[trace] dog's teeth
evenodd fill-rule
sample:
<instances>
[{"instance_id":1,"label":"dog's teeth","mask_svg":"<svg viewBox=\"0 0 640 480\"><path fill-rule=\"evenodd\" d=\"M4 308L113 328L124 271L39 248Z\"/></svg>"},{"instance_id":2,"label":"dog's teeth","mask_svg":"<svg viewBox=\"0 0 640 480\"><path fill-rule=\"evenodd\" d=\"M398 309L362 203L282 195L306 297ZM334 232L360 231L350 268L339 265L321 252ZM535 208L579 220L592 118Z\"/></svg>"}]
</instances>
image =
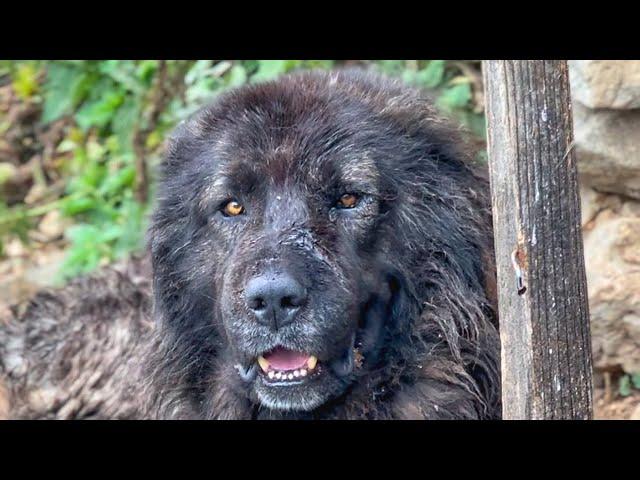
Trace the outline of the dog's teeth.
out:
<instances>
[{"instance_id":1,"label":"dog's teeth","mask_svg":"<svg viewBox=\"0 0 640 480\"><path fill-rule=\"evenodd\" d=\"M311 355L307 361L307 365L309 369L310 370L312 370L316 367L318 359L316 358L318 357Z\"/></svg>"},{"instance_id":2,"label":"dog's teeth","mask_svg":"<svg viewBox=\"0 0 640 480\"><path fill-rule=\"evenodd\" d=\"M307 376L310 369L304 368L296 370L292 371L284 371L270 370L266 373L269 379L285 380L293 380L293 379Z\"/></svg>"},{"instance_id":3,"label":"dog's teeth","mask_svg":"<svg viewBox=\"0 0 640 480\"><path fill-rule=\"evenodd\" d=\"M258 358L258 362L261 368L264 372L267 372L269 368L269 363L264 357L260 356Z\"/></svg>"}]
</instances>

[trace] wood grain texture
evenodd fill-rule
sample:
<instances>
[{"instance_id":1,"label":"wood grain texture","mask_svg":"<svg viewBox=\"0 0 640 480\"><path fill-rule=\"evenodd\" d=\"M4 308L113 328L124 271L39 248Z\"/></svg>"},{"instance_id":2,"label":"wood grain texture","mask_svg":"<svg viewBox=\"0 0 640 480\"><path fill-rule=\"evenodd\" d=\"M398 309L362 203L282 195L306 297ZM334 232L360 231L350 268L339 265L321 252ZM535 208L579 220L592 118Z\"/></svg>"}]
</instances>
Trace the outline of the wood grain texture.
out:
<instances>
[{"instance_id":1,"label":"wood grain texture","mask_svg":"<svg viewBox=\"0 0 640 480\"><path fill-rule=\"evenodd\" d=\"M567 65L566 61L483 61L486 100L488 143L498 281L502 359L503 419L592 419L592 368L586 281L580 220L579 190L573 147L572 117ZM518 270L523 284L518 286Z\"/></svg>"}]
</instances>

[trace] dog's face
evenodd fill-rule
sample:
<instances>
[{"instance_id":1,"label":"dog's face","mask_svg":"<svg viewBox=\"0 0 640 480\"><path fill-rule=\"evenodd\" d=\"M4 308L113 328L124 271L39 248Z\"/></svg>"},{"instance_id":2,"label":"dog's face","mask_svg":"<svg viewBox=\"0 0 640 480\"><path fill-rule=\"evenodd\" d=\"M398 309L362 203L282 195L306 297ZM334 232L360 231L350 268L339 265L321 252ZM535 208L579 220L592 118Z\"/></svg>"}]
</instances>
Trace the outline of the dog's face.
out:
<instances>
[{"instance_id":1,"label":"dog's face","mask_svg":"<svg viewBox=\"0 0 640 480\"><path fill-rule=\"evenodd\" d=\"M344 391L360 369L375 364L383 337L384 317L393 297L393 279L385 268L386 251L380 251L379 232L394 196L380 174L374 136L365 137L362 131L372 119L364 117L358 126L348 121L349 115L362 115L357 106L346 105L342 111L327 111L320 98L304 97L275 98L258 94L248 98L229 115L231 122L223 128L215 123L203 136L198 171L206 164L205 174L195 176L197 194L192 215L199 217L200 230L191 237L188 249L198 253L204 276L210 281L208 294L216 297L210 321L218 323L228 341L226 357L260 403L272 409L311 410Z\"/></svg>"},{"instance_id":2,"label":"dog's face","mask_svg":"<svg viewBox=\"0 0 640 480\"><path fill-rule=\"evenodd\" d=\"M310 411L345 392L358 378L385 362L385 344L404 318L398 313L407 289L416 279L406 275L427 240L422 232L432 224L434 233L447 234L437 210L444 205L424 206L430 194L420 175L429 175L425 165L445 154L433 151L433 145L394 119L393 102L402 102L402 97L382 99L370 94L367 100L356 87L337 77L304 77L243 89L226 97L179 128L170 147L152 233L157 308L182 341L193 345L186 349L199 371L215 370L217 381L239 382L239 390L254 403L270 409ZM447 164L437 167L446 174ZM338 80L343 88L331 86Z\"/></svg>"},{"instance_id":3,"label":"dog's face","mask_svg":"<svg viewBox=\"0 0 640 480\"><path fill-rule=\"evenodd\" d=\"M233 138L226 139L227 154L218 153L219 164L213 184L207 189L201 202L208 207L208 226L216 242L217 268L214 289L218 296L218 316L229 339L230 358L238 372L251 386L260 403L274 409L310 410L343 391L361 365L363 355L371 355L382 340L380 303L387 305L391 299L391 289L376 242L376 234L384 216L379 174L375 161L367 160L367 152L352 146L349 151L325 152L305 140L315 128L336 128L332 125L300 124L308 120L292 114L289 120L276 124L268 117L238 127ZM254 131L264 132L249 149L243 142Z\"/></svg>"}]
</instances>

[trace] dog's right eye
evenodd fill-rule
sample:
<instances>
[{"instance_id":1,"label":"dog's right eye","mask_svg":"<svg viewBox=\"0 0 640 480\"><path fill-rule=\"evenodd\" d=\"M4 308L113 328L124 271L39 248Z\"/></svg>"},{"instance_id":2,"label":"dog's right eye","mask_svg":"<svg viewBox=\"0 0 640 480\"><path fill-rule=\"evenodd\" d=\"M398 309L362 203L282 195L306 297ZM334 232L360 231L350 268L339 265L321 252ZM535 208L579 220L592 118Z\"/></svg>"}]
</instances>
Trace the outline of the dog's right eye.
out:
<instances>
[{"instance_id":1,"label":"dog's right eye","mask_svg":"<svg viewBox=\"0 0 640 480\"><path fill-rule=\"evenodd\" d=\"M222 206L221 210L223 215L231 217L240 215L244 213L245 209L243 205L235 200L231 200Z\"/></svg>"},{"instance_id":2,"label":"dog's right eye","mask_svg":"<svg viewBox=\"0 0 640 480\"><path fill-rule=\"evenodd\" d=\"M339 199L337 203L338 208L348 209L353 208L357 205L359 199L357 195L352 193L347 193L342 195Z\"/></svg>"}]
</instances>

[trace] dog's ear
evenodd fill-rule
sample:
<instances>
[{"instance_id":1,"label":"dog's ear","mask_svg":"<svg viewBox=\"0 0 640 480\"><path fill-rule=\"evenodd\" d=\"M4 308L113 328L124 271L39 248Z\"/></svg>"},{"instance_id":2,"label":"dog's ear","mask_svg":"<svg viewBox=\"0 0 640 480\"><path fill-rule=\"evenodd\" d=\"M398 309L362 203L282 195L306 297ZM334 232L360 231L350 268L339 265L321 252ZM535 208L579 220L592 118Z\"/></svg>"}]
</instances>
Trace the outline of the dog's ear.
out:
<instances>
[{"instance_id":1,"label":"dog's ear","mask_svg":"<svg viewBox=\"0 0 640 480\"><path fill-rule=\"evenodd\" d=\"M196 307L184 305L184 291L189 275L198 268L190 258L188 246L194 233L201 227L202 218L192 214L196 208L201 177L198 173L200 169L189 168L189 162L196 163L207 160L212 165L215 161L215 155L210 155L210 146L204 139L211 140L211 131L217 124L218 120L212 111L213 107L209 106L199 110L178 124L166 142L164 157L159 170L160 176L156 203L146 235L146 242L151 255L153 270L155 301L156 310L161 310L171 318L170 312L189 310ZM211 166L207 171L214 171Z\"/></svg>"},{"instance_id":2,"label":"dog's ear","mask_svg":"<svg viewBox=\"0 0 640 480\"><path fill-rule=\"evenodd\" d=\"M166 141L164 150L165 152L161 165L161 171L165 177L172 174L178 168L182 165L183 161L189 158L193 154L192 150L197 143L196 141L200 128L197 126L201 123L202 111L197 113L179 123L174 129Z\"/></svg>"},{"instance_id":3,"label":"dog's ear","mask_svg":"<svg viewBox=\"0 0 640 480\"><path fill-rule=\"evenodd\" d=\"M379 283L373 293L362 307L360 314L360 321L356 347L367 365L376 365L382 352L390 339L395 339L410 332L410 324L418 313L415 297L410 287L402 275L390 266L386 274L379 279Z\"/></svg>"},{"instance_id":4,"label":"dog's ear","mask_svg":"<svg viewBox=\"0 0 640 480\"><path fill-rule=\"evenodd\" d=\"M380 339L389 338L397 338L410 332L412 323L419 314L419 304L415 293L403 274L395 269L389 269L384 277L387 289L384 295L376 295L369 304L367 317L368 323L366 331L371 332L380 332L375 337L363 339L363 352L365 356L368 349L370 358L377 356L382 345Z\"/></svg>"},{"instance_id":5,"label":"dog's ear","mask_svg":"<svg viewBox=\"0 0 640 480\"><path fill-rule=\"evenodd\" d=\"M175 174L179 174L185 161L193 160L202 154L203 147L206 149L207 140L210 140L214 134L214 130L219 126L220 118L216 109L218 104L212 104L201 108L179 123L173 130L167 139L164 146L164 156L160 166L163 178L167 178Z\"/></svg>"}]
</instances>

